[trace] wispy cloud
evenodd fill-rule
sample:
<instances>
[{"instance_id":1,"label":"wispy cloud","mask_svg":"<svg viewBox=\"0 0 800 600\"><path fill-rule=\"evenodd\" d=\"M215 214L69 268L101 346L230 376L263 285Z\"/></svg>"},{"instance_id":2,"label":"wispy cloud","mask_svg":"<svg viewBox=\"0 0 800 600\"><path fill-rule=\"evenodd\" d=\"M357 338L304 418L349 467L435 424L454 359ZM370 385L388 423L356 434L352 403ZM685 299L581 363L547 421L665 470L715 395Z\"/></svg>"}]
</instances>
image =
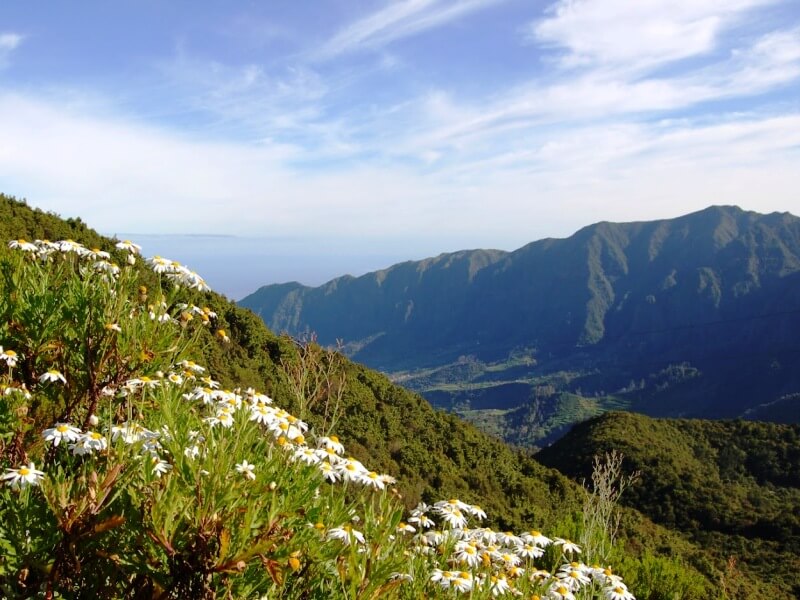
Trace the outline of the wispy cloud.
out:
<instances>
[{"instance_id":1,"label":"wispy cloud","mask_svg":"<svg viewBox=\"0 0 800 600\"><path fill-rule=\"evenodd\" d=\"M502 0L406 0L389 3L386 7L343 28L314 54L319 59L327 59L343 54L366 48L372 49L379 48L395 40L410 36L431 28L441 26L465 15L485 8Z\"/></svg>"},{"instance_id":2,"label":"wispy cloud","mask_svg":"<svg viewBox=\"0 0 800 600\"><path fill-rule=\"evenodd\" d=\"M559 0L547 11L549 15L529 25L529 36L532 41L553 48L561 65L566 67L585 66L621 66L628 70L639 70L711 52L716 48L722 30L740 20L757 7L775 2L775 0L675 0L669 3L658 0Z\"/></svg>"},{"instance_id":3,"label":"wispy cloud","mask_svg":"<svg viewBox=\"0 0 800 600\"><path fill-rule=\"evenodd\" d=\"M7 66L10 54L21 44L24 38L22 35L10 32L0 33L0 68Z\"/></svg>"},{"instance_id":4,"label":"wispy cloud","mask_svg":"<svg viewBox=\"0 0 800 600\"><path fill-rule=\"evenodd\" d=\"M270 28L235 48L191 50L191 40L177 50L166 46L152 71L139 74L144 85L107 92L110 86L63 83L57 95L46 85L0 90L0 180L3 190L27 196L44 208L83 216L105 231L193 232L216 227L218 232L266 235L338 236L436 240L437 247L517 245L543 235L563 234L591 220L668 217L715 202L739 203L750 209L800 211L796 190L800 188L800 108L790 94L800 86L800 30L797 18L776 19L792 0L776 0L776 13L756 11L766 0L655 0L556 1L544 14L537 3L518 2L484 20L466 18L503 0L410 0L378 3L382 8L342 26L318 52L308 46L323 33L310 27L299 41L277 43ZM453 49L434 66L417 61L429 42L440 49L458 18L469 33L452 38L468 45L477 33L487 35L461 55ZM390 43L438 27L437 38L419 36L414 46ZM497 53L473 69L471 51ZM518 23L528 23L526 44L520 44ZM275 25L298 30L300 18ZM0 42L11 53L21 40Z\"/></svg>"},{"instance_id":5,"label":"wispy cloud","mask_svg":"<svg viewBox=\"0 0 800 600\"><path fill-rule=\"evenodd\" d=\"M429 120L397 148L413 153L436 152L441 156L451 153L495 152L497 147L526 143L535 129L580 128L589 120L602 120L604 125L632 119L657 118L707 103L762 94L800 80L800 29L794 29L769 33L755 40L748 46L732 51L723 59L703 67L669 76L629 77L616 70L599 67L582 69L553 82L532 82L500 93L480 104L460 104L451 97L435 94L420 100Z\"/></svg>"}]
</instances>

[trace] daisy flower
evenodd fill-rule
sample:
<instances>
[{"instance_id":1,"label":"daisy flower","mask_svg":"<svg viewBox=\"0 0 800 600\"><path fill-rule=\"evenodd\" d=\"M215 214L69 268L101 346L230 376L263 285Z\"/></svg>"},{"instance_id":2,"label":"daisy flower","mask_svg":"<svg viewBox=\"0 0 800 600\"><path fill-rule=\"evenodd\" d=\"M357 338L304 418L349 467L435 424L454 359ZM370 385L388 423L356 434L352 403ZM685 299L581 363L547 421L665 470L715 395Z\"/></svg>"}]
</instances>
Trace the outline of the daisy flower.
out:
<instances>
[{"instance_id":1,"label":"daisy flower","mask_svg":"<svg viewBox=\"0 0 800 600\"><path fill-rule=\"evenodd\" d=\"M160 478L162 474L166 473L172 469L172 465L171 465L166 461L161 459L157 456L153 455L151 459L152 467L152 474L153 474Z\"/></svg>"},{"instance_id":2,"label":"daisy flower","mask_svg":"<svg viewBox=\"0 0 800 600\"><path fill-rule=\"evenodd\" d=\"M468 572L462 571L457 573L456 573L450 583L451 587L455 588L458 592L466 592L472 589L474 582L472 574Z\"/></svg>"},{"instance_id":3,"label":"daisy flower","mask_svg":"<svg viewBox=\"0 0 800 600\"><path fill-rule=\"evenodd\" d=\"M548 546L552 540L541 533L537 530L532 530L528 532L521 535L521 537L525 542L535 544L533 545L544 547Z\"/></svg>"},{"instance_id":4,"label":"daisy flower","mask_svg":"<svg viewBox=\"0 0 800 600\"><path fill-rule=\"evenodd\" d=\"M359 481L363 475L367 473L366 469L362 463L353 458L348 458L340 463L337 468L344 481Z\"/></svg>"},{"instance_id":5,"label":"daisy flower","mask_svg":"<svg viewBox=\"0 0 800 600\"><path fill-rule=\"evenodd\" d=\"M382 490L385 489L385 485L380 476L377 472L371 471L361 475L360 480L363 484L370 486L374 488Z\"/></svg>"},{"instance_id":6,"label":"daisy flower","mask_svg":"<svg viewBox=\"0 0 800 600\"><path fill-rule=\"evenodd\" d=\"M132 254L139 254L141 251L141 246L132 242L129 240L119 241L115 246L117 248L126 251Z\"/></svg>"},{"instance_id":7,"label":"daisy flower","mask_svg":"<svg viewBox=\"0 0 800 600\"><path fill-rule=\"evenodd\" d=\"M304 463L309 465L313 465L318 464L321 460L314 450L310 448L305 447L303 448L298 448L294 453L294 458Z\"/></svg>"},{"instance_id":8,"label":"daisy flower","mask_svg":"<svg viewBox=\"0 0 800 600\"><path fill-rule=\"evenodd\" d=\"M323 447L331 450L337 454L342 454L346 451L344 447L339 440L337 436L332 435L330 436L322 436L317 439L317 443L318 447Z\"/></svg>"},{"instance_id":9,"label":"daisy flower","mask_svg":"<svg viewBox=\"0 0 800 600\"><path fill-rule=\"evenodd\" d=\"M93 248L87 251L85 256L91 259L96 260L105 260L110 258L110 254L97 248Z\"/></svg>"},{"instance_id":10,"label":"daisy flower","mask_svg":"<svg viewBox=\"0 0 800 600\"><path fill-rule=\"evenodd\" d=\"M8 349L4 350L2 346L0 346L0 360L5 361L8 367L15 367L17 364L20 357L14 350Z\"/></svg>"},{"instance_id":11,"label":"daisy flower","mask_svg":"<svg viewBox=\"0 0 800 600\"><path fill-rule=\"evenodd\" d=\"M496 597L505 594L511 590L511 588L504 574L500 574L496 576L493 574L489 580L490 584L490 589L493 597Z\"/></svg>"},{"instance_id":12,"label":"daisy flower","mask_svg":"<svg viewBox=\"0 0 800 600\"><path fill-rule=\"evenodd\" d=\"M435 522L424 514L417 516L413 516L409 518L409 523L416 523L420 526L426 529L433 527L435 524Z\"/></svg>"},{"instance_id":13,"label":"daisy flower","mask_svg":"<svg viewBox=\"0 0 800 600\"><path fill-rule=\"evenodd\" d=\"M38 247L34 244L22 239L17 240L13 240L9 242L8 247L12 249L18 249L27 252L34 252L38 251Z\"/></svg>"},{"instance_id":14,"label":"daisy flower","mask_svg":"<svg viewBox=\"0 0 800 600\"><path fill-rule=\"evenodd\" d=\"M415 533L416 531L414 527L404 522L400 522L397 526L396 531L399 533Z\"/></svg>"},{"instance_id":15,"label":"daisy flower","mask_svg":"<svg viewBox=\"0 0 800 600\"><path fill-rule=\"evenodd\" d=\"M6 484L16 489L23 489L29 485L33 486L37 486L44 477L44 472L36 469L34 462L30 462L27 466L23 465L15 469L7 469L4 475L1 476L0 479L5 480Z\"/></svg>"},{"instance_id":16,"label":"daisy flower","mask_svg":"<svg viewBox=\"0 0 800 600\"><path fill-rule=\"evenodd\" d=\"M243 460L242 463L237 464L236 467L237 472L243 474L246 478L251 480L255 480L256 478L254 471L255 465L251 464L246 460Z\"/></svg>"},{"instance_id":17,"label":"daisy flower","mask_svg":"<svg viewBox=\"0 0 800 600\"><path fill-rule=\"evenodd\" d=\"M522 545L517 547L515 550L519 556L523 558L532 559L539 558L544 554L545 550L538 546L529 543L525 543Z\"/></svg>"},{"instance_id":18,"label":"daisy flower","mask_svg":"<svg viewBox=\"0 0 800 600\"><path fill-rule=\"evenodd\" d=\"M326 538L328 540L338 539L346 546L350 545L354 540L361 544L365 544L365 539L363 533L353 529L351 525L346 524L341 527L333 528L328 531Z\"/></svg>"},{"instance_id":19,"label":"daisy flower","mask_svg":"<svg viewBox=\"0 0 800 600\"><path fill-rule=\"evenodd\" d=\"M192 371L196 373L203 373L205 370L205 368L197 364L193 361L189 360L183 360L178 364L183 368Z\"/></svg>"},{"instance_id":20,"label":"daisy flower","mask_svg":"<svg viewBox=\"0 0 800 600\"><path fill-rule=\"evenodd\" d=\"M554 582L551 586L548 591L550 598L557 600L575 600L575 597L571 590L565 585L559 582Z\"/></svg>"},{"instance_id":21,"label":"daisy flower","mask_svg":"<svg viewBox=\"0 0 800 600\"><path fill-rule=\"evenodd\" d=\"M568 539L556 538L553 544L562 546L562 551L565 553L581 553L580 547L576 544Z\"/></svg>"},{"instance_id":22,"label":"daisy flower","mask_svg":"<svg viewBox=\"0 0 800 600\"><path fill-rule=\"evenodd\" d=\"M340 473L327 461L323 461L319 463L319 467L325 479L330 482L333 483L339 480L341 477Z\"/></svg>"},{"instance_id":23,"label":"daisy flower","mask_svg":"<svg viewBox=\"0 0 800 600\"><path fill-rule=\"evenodd\" d=\"M473 542L467 542L461 541L456 544L454 557L458 562L466 564L470 567L474 568L479 566L481 562L481 559L475 543Z\"/></svg>"},{"instance_id":24,"label":"daisy flower","mask_svg":"<svg viewBox=\"0 0 800 600\"><path fill-rule=\"evenodd\" d=\"M63 253L67 253L74 252L80 255L86 252L86 249L80 244L70 239L62 240L56 242L57 249Z\"/></svg>"},{"instance_id":25,"label":"daisy flower","mask_svg":"<svg viewBox=\"0 0 800 600\"><path fill-rule=\"evenodd\" d=\"M431 581L439 584L442 588L447 589L450 587L452 579L453 579L455 574L450 571L444 571L440 569L435 568L431 577Z\"/></svg>"},{"instance_id":26,"label":"daisy flower","mask_svg":"<svg viewBox=\"0 0 800 600\"><path fill-rule=\"evenodd\" d=\"M571 591L577 591L582 587L590 583L590 579L578 569L571 569L567 571L559 571L556 576L563 584L568 586Z\"/></svg>"},{"instance_id":27,"label":"daisy flower","mask_svg":"<svg viewBox=\"0 0 800 600\"><path fill-rule=\"evenodd\" d=\"M609 587L603 590L604 595L607 600L635 600L634 594L631 594L623 584L619 583L614 587Z\"/></svg>"},{"instance_id":28,"label":"daisy flower","mask_svg":"<svg viewBox=\"0 0 800 600\"><path fill-rule=\"evenodd\" d=\"M92 450L99 451L104 451L107 447L107 438L102 434L94 431L84 432L81 438L85 446L86 446Z\"/></svg>"},{"instance_id":29,"label":"daisy flower","mask_svg":"<svg viewBox=\"0 0 800 600\"><path fill-rule=\"evenodd\" d=\"M157 255L147 259L147 262L150 263L151 267L154 272L158 274L167 273L171 273L174 269L172 265L173 261L161 257Z\"/></svg>"},{"instance_id":30,"label":"daisy flower","mask_svg":"<svg viewBox=\"0 0 800 600\"><path fill-rule=\"evenodd\" d=\"M39 377L39 381L42 383L51 382L59 382L66 384L66 380L63 374L59 371L55 369L50 369Z\"/></svg>"},{"instance_id":31,"label":"daisy flower","mask_svg":"<svg viewBox=\"0 0 800 600\"><path fill-rule=\"evenodd\" d=\"M45 441L52 441L54 446L58 446L62 441L69 442L77 442L81 436L81 431L77 428L67 423L57 423L51 428L45 429L42 434Z\"/></svg>"}]
</instances>

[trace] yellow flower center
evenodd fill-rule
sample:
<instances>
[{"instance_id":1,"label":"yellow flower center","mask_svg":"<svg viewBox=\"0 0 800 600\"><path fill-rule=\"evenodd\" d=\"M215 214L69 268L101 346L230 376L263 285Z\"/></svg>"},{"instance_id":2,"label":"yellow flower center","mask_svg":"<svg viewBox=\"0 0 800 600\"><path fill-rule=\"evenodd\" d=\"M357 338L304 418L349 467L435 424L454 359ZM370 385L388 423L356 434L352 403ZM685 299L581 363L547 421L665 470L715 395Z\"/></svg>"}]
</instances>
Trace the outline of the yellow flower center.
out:
<instances>
[{"instance_id":1,"label":"yellow flower center","mask_svg":"<svg viewBox=\"0 0 800 600\"><path fill-rule=\"evenodd\" d=\"M613 591L618 594L623 594L624 592L624 590L620 587L615 587Z\"/></svg>"},{"instance_id":2,"label":"yellow flower center","mask_svg":"<svg viewBox=\"0 0 800 600\"><path fill-rule=\"evenodd\" d=\"M67 425L59 425L56 429L59 433L63 433L67 432L69 428L68 427Z\"/></svg>"},{"instance_id":3,"label":"yellow flower center","mask_svg":"<svg viewBox=\"0 0 800 600\"><path fill-rule=\"evenodd\" d=\"M24 476L22 477L29 475L30 471L29 469L25 467L21 467L18 471L19 475Z\"/></svg>"},{"instance_id":4,"label":"yellow flower center","mask_svg":"<svg viewBox=\"0 0 800 600\"><path fill-rule=\"evenodd\" d=\"M90 435L90 437L94 440L98 440L102 438L103 437L102 434L101 434L97 432L92 432Z\"/></svg>"},{"instance_id":5,"label":"yellow flower center","mask_svg":"<svg viewBox=\"0 0 800 600\"><path fill-rule=\"evenodd\" d=\"M339 443L339 438L335 435L331 435L329 438L332 442L337 443Z\"/></svg>"},{"instance_id":6,"label":"yellow flower center","mask_svg":"<svg viewBox=\"0 0 800 600\"><path fill-rule=\"evenodd\" d=\"M10 357L14 357L18 354L15 351L11 350L6 350L5 352L6 356Z\"/></svg>"}]
</instances>

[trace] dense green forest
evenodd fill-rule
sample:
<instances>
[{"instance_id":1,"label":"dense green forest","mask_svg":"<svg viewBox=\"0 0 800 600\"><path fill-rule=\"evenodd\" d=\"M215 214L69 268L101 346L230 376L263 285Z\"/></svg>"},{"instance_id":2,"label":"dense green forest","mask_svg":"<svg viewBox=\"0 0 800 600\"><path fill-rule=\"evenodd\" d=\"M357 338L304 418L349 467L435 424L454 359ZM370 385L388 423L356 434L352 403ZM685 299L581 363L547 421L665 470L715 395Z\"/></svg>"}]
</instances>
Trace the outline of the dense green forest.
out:
<instances>
[{"instance_id":1,"label":"dense green forest","mask_svg":"<svg viewBox=\"0 0 800 600\"><path fill-rule=\"evenodd\" d=\"M230 338L230 344L215 343L213 331L204 332L198 347L213 376L225 386L261 389L320 429L335 420L335 429L353 456L399 478L398 487L408 508L422 500L430 502L450 496L481 504L492 518L491 525L504 530L534 523L563 535L573 535L580 526L580 514L584 493L571 479L524 452L518 452L447 413L433 409L422 397L390 382L385 376L327 351L314 344L304 345L289 337L272 334L257 316L216 293L197 293L196 304L207 304L218 316L217 326ZM762 581L757 570L739 570L728 565L730 556L741 556L740 549L717 542L711 527L708 539L694 536L694 541L652 521L633 510L625 510L616 560L639 599L706 598L741 597L723 590L739 589L772 597L786 596L792 578ZM75 239L89 246L113 251L113 241L99 236L78 219L65 220L31 208L12 198L0 195L0 231L8 240L22 238ZM301 401L292 372L306 360L318 362L321 385L317 403ZM575 462L586 458L590 446L573 446ZM648 485L661 485L658 468L644 475L653 479ZM155 286L152 273L141 271L143 285ZM663 524L680 528L684 523L677 520ZM631 490L638 502L641 487ZM5 283L3 294L14 293ZM765 506L764 519L773 513ZM641 466L634 461L625 468ZM756 446L747 450L757 454Z\"/></svg>"},{"instance_id":2,"label":"dense green forest","mask_svg":"<svg viewBox=\"0 0 800 600\"><path fill-rule=\"evenodd\" d=\"M753 572L777 582L784 582L794 595L800 594L800 426L744 421L722 421L654 419L630 413L611 412L576 426L562 439L537 454L537 460L579 480L591 475L593 454L615 449L625 454L628 466L641 472L641 478L623 498L623 502L669 528L683 531L699 544L719 554L731 553Z\"/></svg>"}]
</instances>

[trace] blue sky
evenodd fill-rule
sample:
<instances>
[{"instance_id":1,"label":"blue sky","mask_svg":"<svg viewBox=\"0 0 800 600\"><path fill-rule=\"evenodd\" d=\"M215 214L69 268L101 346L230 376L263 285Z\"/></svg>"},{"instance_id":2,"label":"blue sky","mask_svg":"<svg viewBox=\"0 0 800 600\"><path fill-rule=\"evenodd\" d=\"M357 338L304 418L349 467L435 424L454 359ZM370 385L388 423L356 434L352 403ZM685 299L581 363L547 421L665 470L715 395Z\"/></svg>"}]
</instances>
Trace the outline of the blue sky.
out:
<instances>
[{"instance_id":1,"label":"blue sky","mask_svg":"<svg viewBox=\"0 0 800 600\"><path fill-rule=\"evenodd\" d=\"M464 247L513 248L540 237L568 235L580 226L600 220L628 221L675 216L714 204L737 204L750 210L800 212L800 9L797 0L561 0L407 0L400 2L337 0L253 2L160 2L152 1L4 3L0 6L0 190L66 216L79 216L104 233L227 234L255 239L286 240L329 254L414 258Z\"/></svg>"}]
</instances>

